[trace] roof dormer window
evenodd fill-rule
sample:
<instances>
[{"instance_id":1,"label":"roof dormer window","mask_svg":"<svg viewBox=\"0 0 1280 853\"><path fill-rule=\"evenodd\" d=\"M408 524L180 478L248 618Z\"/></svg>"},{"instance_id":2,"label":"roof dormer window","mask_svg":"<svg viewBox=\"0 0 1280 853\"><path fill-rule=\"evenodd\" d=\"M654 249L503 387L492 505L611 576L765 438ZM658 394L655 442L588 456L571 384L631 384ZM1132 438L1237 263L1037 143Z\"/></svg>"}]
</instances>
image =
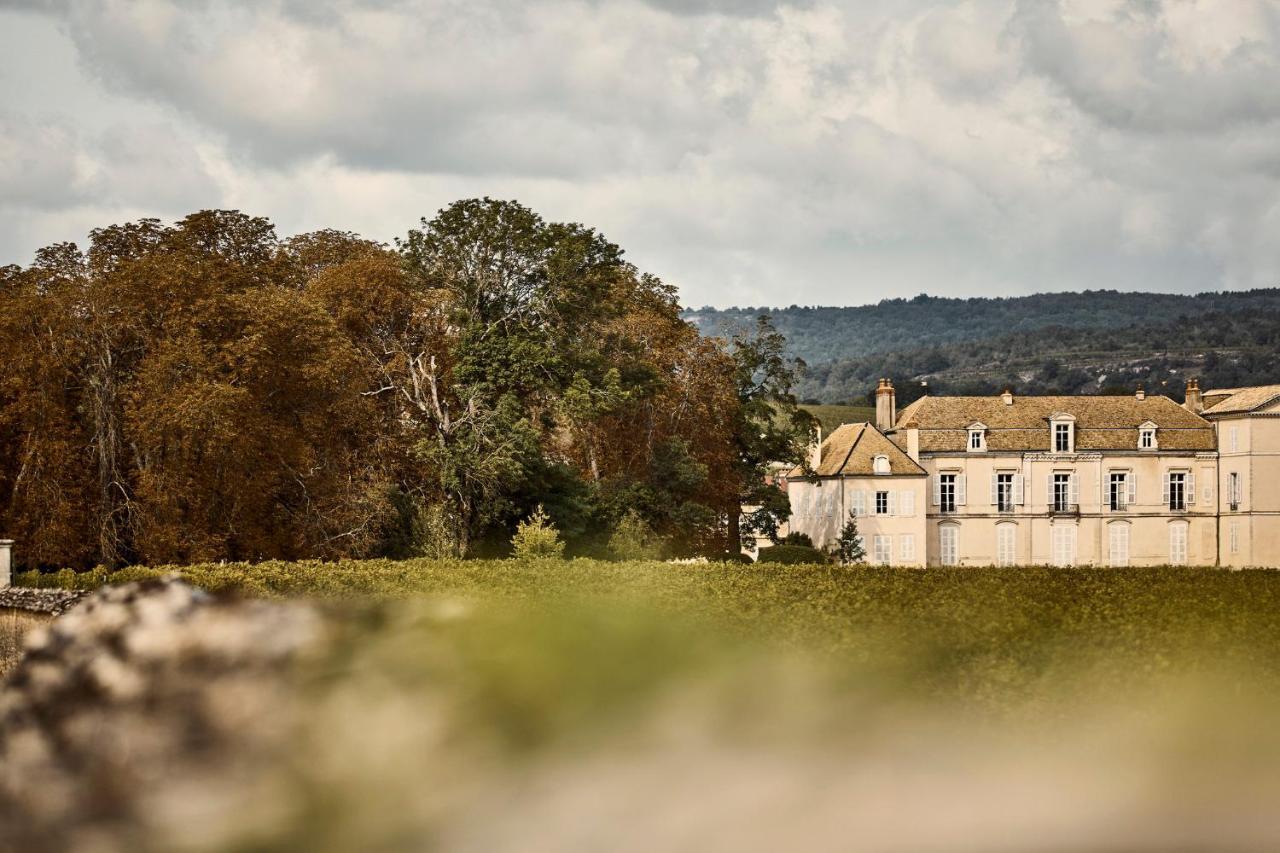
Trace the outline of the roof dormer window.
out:
<instances>
[{"instance_id":1,"label":"roof dormer window","mask_svg":"<svg viewBox=\"0 0 1280 853\"><path fill-rule=\"evenodd\" d=\"M1074 417L1068 414L1056 414L1050 418L1051 442L1051 448L1054 453L1075 453L1074 443L1075 439L1074 430Z\"/></svg>"},{"instance_id":2,"label":"roof dormer window","mask_svg":"<svg viewBox=\"0 0 1280 853\"><path fill-rule=\"evenodd\" d=\"M1139 426L1139 439L1138 446L1140 450L1158 450L1157 425L1149 421Z\"/></svg>"},{"instance_id":3,"label":"roof dormer window","mask_svg":"<svg viewBox=\"0 0 1280 853\"><path fill-rule=\"evenodd\" d=\"M968 427L968 437L967 450L970 452L983 452L987 450L986 437L986 433L987 429L985 425L979 422L975 422Z\"/></svg>"},{"instance_id":4,"label":"roof dormer window","mask_svg":"<svg viewBox=\"0 0 1280 853\"><path fill-rule=\"evenodd\" d=\"M873 461L873 470L876 475L887 475L891 473L890 461L887 455L876 455Z\"/></svg>"}]
</instances>

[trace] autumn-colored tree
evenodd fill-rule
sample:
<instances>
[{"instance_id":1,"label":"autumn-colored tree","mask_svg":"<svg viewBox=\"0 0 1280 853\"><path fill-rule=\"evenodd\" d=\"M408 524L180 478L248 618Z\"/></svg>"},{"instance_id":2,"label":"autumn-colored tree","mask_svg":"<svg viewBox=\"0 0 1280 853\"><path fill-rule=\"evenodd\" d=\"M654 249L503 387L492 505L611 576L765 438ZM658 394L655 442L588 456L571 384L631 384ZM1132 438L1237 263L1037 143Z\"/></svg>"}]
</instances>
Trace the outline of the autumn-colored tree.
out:
<instances>
[{"instance_id":1,"label":"autumn-colored tree","mask_svg":"<svg viewBox=\"0 0 1280 853\"><path fill-rule=\"evenodd\" d=\"M31 267L0 267L0 531L24 542L18 556L26 565L47 566L454 552L508 547L517 523L542 505L572 551L605 550L611 533L624 518L653 531L679 553L733 548L740 504L765 460L792 458L799 429L779 339L765 331L731 343L705 338L681 319L675 289L627 264L621 249L588 227L548 222L516 202L475 199L450 205L391 248L342 231L323 230L280 241L269 221L234 211L200 211L169 226L150 219L93 230L86 250L64 243L40 251Z\"/></svg>"}]
</instances>

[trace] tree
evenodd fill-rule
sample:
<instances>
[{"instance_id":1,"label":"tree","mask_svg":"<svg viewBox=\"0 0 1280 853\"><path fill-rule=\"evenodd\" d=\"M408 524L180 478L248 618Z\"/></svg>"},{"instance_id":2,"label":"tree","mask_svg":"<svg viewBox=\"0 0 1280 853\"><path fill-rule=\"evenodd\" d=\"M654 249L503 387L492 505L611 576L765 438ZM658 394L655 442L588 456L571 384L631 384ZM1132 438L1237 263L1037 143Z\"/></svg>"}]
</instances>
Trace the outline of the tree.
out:
<instances>
[{"instance_id":1,"label":"tree","mask_svg":"<svg viewBox=\"0 0 1280 853\"><path fill-rule=\"evenodd\" d=\"M804 367L803 363L786 357L786 339L773 326L767 315L760 315L753 330L735 335L728 344L734 369L737 403L733 421L736 456L734 470L738 483L739 505L757 507L749 513L730 512L727 548L740 551L742 531L766 535L776 542L779 525L791 514L786 494L768 481L770 465L790 466L800 462L812 440L815 422L811 415L798 407L793 390L798 374Z\"/></svg>"},{"instance_id":2,"label":"tree","mask_svg":"<svg viewBox=\"0 0 1280 853\"><path fill-rule=\"evenodd\" d=\"M866 554L862 538L859 534L856 515L851 512L841 531L834 548L837 559L844 565L851 565L861 563L865 560Z\"/></svg>"}]
</instances>

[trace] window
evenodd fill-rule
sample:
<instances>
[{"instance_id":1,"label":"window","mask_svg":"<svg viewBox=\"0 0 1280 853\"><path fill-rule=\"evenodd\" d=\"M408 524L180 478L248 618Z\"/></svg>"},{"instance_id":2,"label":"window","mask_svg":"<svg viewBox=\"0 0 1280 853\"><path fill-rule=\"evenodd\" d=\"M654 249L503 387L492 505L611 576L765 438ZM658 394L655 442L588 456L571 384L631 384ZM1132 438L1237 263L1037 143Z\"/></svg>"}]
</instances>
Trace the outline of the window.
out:
<instances>
[{"instance_id":1,"label":"window","mask_svg":"<svg viewBox=\"0 0 1280 853\"><path fill-rule=\"evenodd\" d=\"M900 513L904 516L913 516L915 513L914 506L915 492L907 490L900 493L899 502L900 502L899 509Z\"/></svg>"},{"instance_id":2,"label":"window","mask_svg":"<svg viewBox=\"0 0 1280 853\"><path fill-rule=\"evenodd\" d=\"M1016 538L1017 528L1015 524L1005 523L996 526L996 561L998 566L1012 566L1016 564Z\"/></svg>"},{"instance_id":3,"label":"window","mask_svg":"<svg viewBox=\"0 0 1280 853\"><path fill-rule=\"evenodd\" d=\"M1185 472L1171 472L1165 475L1164 501L1171 511L1186 511L1189 500L1194 500L1194 484L1190 481L1192 476Z\"/></svg>"},{"instance_id":4,"label":"window","mask_svg":"<svg viewBox=\"0 0 1280 853\"><path fill-rule=\"evenodd\" d=\"M876 475L887 475L891 473L889 458L884 455L879 455L874 458L873 466L873 470Z\"/></svg>"},{"instance_id":5,"label":"window","mask_svg":"<svg viewBox=\"0 0 1280 853\"><path fill-rule=\"evenodd\" d=\"M1169 549L1169 560L1172 565L1186 565L1188 558L1187 549L1189 525L1185 522L1171 523L1169 529L1170 538Z\"/></svg>"},{"instance_id":6,"label":"window","mask_svg":"<svg viewBox=\"0 0 1280 853\"><path fill-rule=\"evenodd\" d=\"M1228 499L1231 511L1238 510L1241 495L1239 474L1234 472L1229 474L1228 489Z\"/></svg>"},{"instance_id":7,"label":"window","mask_svg":"<svg viewBox=\"0 0 1280 853\"><path fill-rule=\"evenodd\" d=\"M942 512L955 512L959 501L959 491L960 475L953 473L943 473L938 476L938 489L937 502Z\"/></svg>"},{"instance_id":8,"label":"window","mask_svg":"<svg viewBox=\"0 0 1280 853\"><path fill-rule=\"evenodd\" d=\"M1061 453L1068 453L1072 452L1073 442L1072 437L1073 425L1068 422L1055 422L1053 425L1053 446L1054 452Z\"/></svg>"},{"instance_id":9,"label":"window","mask_svg":"<svg viewBox=\"0 0 1280 853\"><path fill-rule=\"evenodd\" d=\"M1113 567L1124 567L1129 565L1129 555L1130 525L1125 522L1117 522L1109 525L1109 565Z\"/></svg>"},{"instance_id":10,"label":"window","mask_svg":"<svg viewBox=\"0 0 1280 853\"><path fill-rule=\"evenodd\" d=\"M1157 448L1156 435L1156 427L1144 427L1140 429L1139 438L1139 448L1145 450L1153 450Z\"/></svg>"},{"instance_id":11,"label":"window","mask_svg":"<svg viewBox=\"0 0 1280 853\"><path fill-rule=\"evenodd\" d=\"M993 504L999 512L1013 512L1015 504L1015 489L1016 475L1011 472L998 472L994 478L994 485Z\"/></svg>"},{"instance_id":12,"label":"window","mask_svg":"<svg viewBox=\"0 0 1280 853\"><path fill-rule=\"evenodd\" d=\"M1130 504L1134 503L1136 482L1132 474L1128 472L1112 471L1109 476L1108 485L1108 506L1111 511L1124 511Z\"/></svg>"},{"instance_id":13,"label":"window","mask_svg":"<svg viewBox=\"0 0 1280 853\"><path fill-rule=\"evenodd\" d=\"M1051 479L1050 504L1053 512L1062 513L1073 511L1074 503L1073 475L1068 472L1054 472Z\"/></svg>"},{"instance_id":14,"label":"window","mask_svg":"<svg viewBox=\"0 0 1280 853\"><path fill-rule=\"evenodd\" d=\"M953 525L944 525L939 528L940 540L940 556L941 564L945 566L953 566L958 564L958 528Z\"/></svg>"},{"instance_id":15,"label":"window","mask_svg":"<svg viewBox=\"0 0 1280 853\"><path fill-rule=\"evenodd\" d=\"M1076 536L1077 532L1075 524L1065 524L1059 523L1052 526L1052 546L1053 562L1055 566L1062 567L1074 566L1076 559Z\"/></svg>"},{"instance_id":16,"label":"window","mask_svg":"<svg viewBox=\"0 0 1280 853\"><path fill-rule=\"evenodd\" d=\"M1239 448L1239 431L1237 426L1231 426L1229 429L1229 448L1231 452L1238 452Z\"/></svg>"},{"instance_id":17,"label":"window","mask_svg":"<svg viewBox=\"0 0 1280 853\"><path fill-rule=\"evenodd\" d=\"M890 564L892 551L891 544L891 537L887 535L875 535L873 538L873 558L875 563L881 565L886 565Z\"/></svg>"},{"instance_id":18,"label":"window","mask_svg":"<svg viewBox=\"0 0 1280 853\"><path fill-rule=\"evenodd\" d=\"M875 515L887 515L891 514L890 503L890 493L886 491L877 491L875 494Z\"/></svg>"},{"instance_id":19,"label":"window","mask_svg":"<svg viewBox=\"0 0 1280 853\"><path fill-rule=\"evenodd\" d=\"M1227 539L1232 554L1240 554L1240 522L1234 520L1227 529L1228 535Z\"/></svg>"},{"instance_id":20,"label":"window","mask_svg":"<svg viewBox=\"0 0 1280 853\"><path fill-rule=\"evenodd\" d=\"M859 517L866 514L865 501L865 491L857 490L850 493L853 515Z\"/></svg>"},{"instance_id":21,"label":"window","mask_svg":"<svg viewBox=\"0 0 1280 853\"><path fill-rule=\"evenodd\" d=\"M915 546L914 535L909 533L900 535L900 558L903 563L915 562Z\"/></svg>"},{"instance_id":22,"label":"window","mask_svg":"<svg viewBox=\"0 0 1280 853\"><path fill-rule=\"evenodd\" d=\"M968 427L968 450L971 452L981 452L987 450L986 441L986 425L979 422L975 422Z\"/></svg>"}]
</instances>

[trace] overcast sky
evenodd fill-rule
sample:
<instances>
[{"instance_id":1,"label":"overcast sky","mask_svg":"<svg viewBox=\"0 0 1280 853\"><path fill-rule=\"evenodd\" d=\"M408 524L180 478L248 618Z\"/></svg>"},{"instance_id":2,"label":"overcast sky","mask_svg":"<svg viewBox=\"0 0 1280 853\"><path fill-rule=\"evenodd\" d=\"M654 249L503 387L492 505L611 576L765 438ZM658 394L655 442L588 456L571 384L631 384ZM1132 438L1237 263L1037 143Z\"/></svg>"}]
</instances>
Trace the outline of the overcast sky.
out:
<instances>
[{"instance_id":1,"label":"overcast sky","mask_svg":"<svg viewBox=\"0 0 1280 853\"><path fill-rule=\"evenodd\" d=\"M625 248L635 264L679 286L686 305L861 304L892 295L1002 295L1093 288L1188 291L1280 285L1280 4L1274 0L844 0L737 0L0 0L0 262L28 263L39 245L84 238L89 228L149 215L168 219L213 206L270 216L282 234L335 226L388 242L454 199L482 195L519 199L549 218L593 224Z\"/></svg>"}]
</instances>

